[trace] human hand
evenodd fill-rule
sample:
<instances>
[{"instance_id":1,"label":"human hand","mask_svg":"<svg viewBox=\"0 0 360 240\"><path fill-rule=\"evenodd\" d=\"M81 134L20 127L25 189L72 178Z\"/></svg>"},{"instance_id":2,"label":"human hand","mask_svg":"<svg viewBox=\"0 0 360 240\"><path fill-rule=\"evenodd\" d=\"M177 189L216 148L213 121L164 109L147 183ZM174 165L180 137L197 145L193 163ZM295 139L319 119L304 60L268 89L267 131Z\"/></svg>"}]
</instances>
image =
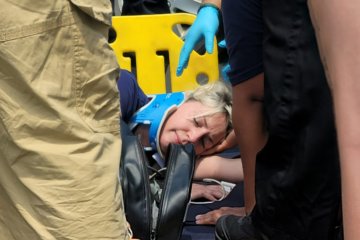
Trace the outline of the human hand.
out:
<instances>
[{"instance_id":1,"label":"human hand","mask_svg":"<svg viewBox=\"0 0 360 240\"><path fill-rule=\"evenodd\" d=\"M224 79L224 81L229 82L230 82L229 78L228 73L231 69L230 65L229 64L227 65L223 68L222 72Z\"/></svg>"},{"instance_id":2,"label":"human hand","mask_svg":"<svg viewBox=\"0 0 360 240\"><path fill-rule=\"evenodd\" d=\"M218 46L222 48L226 48L226 40L223 40L219 42L218 45Z\"/></svg>"},{"instance_id":3,"label":"human hand","mask_svg":"<svg viewBox=\"0 0 360 240\"><path fill-rule=\"evenodd\" d=\"M237 143L235 133L233 129L228 135L225 140L202 153L201 155L206 156L204 155L209 155L213 154L217 152L221 152L226 150L237 146Z\"/></svg>"},{"instance_id":4,"label":"human hand","mask_svg":"<svg viewBox=\"0 0 360 240\"><path fill-rule=\"evenodd\" d=\"M229 78L227 73L229 73L227 72L231 70L231 68L229 64L227 65L223 68L222 72L224 79L226 82L230 82ZM222 48L226 48L226 42L227 41L223 40L222 41L218 43L218 46Z\"/></svg>"},{"instance_id":5,"label":"human hand","mask_svg":"<svg viewBox=\"0 0 360 240\"><path fill-rule=\"evenodd\" d=\"M191 52L192 52L195 47L199 42L205 38L205 45L206 51L210 54L213 52L214 38L217 30L219 26L218 11L214 7L208 6L202 8L199 12L193 24L190 28L186 36L185 42L181 50L179 61L176 74L177 76L181 76L183 70L187 68Z\"/></svg>"},{"instance_id":6,"label":"human hand","mask_svg":"<svg viewBox=\"0 0 360 240\"><path fill-rule=\"evenodd\" d=\"M217 221L221 216L230 215L245 216L245 208L243 207L238 207L234 208L228 207L222 207L222 208L215 210L212 211L202 215L197 215L196 218L196 224L203 225L215 225Z\"/></svg>"},{"instance_id":7,"label":"human hand","mask_svg":"<svg viewBox=\"0 0 360 240\"><path fill-rule=\"evenodd\" d=\"M211 201L215 201L223 197L223 191L220 185L205 185L193 183L192 185L191 196L191 200L194 200L200 198L205 198Z\"/></svg>"}]
</instances>

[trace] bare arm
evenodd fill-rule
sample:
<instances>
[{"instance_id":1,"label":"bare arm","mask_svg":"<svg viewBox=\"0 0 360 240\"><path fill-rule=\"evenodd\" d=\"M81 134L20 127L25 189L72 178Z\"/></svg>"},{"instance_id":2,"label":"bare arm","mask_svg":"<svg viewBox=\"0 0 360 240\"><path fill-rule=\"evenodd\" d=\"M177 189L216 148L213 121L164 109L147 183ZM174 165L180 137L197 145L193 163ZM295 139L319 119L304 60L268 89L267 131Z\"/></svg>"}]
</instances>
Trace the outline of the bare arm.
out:
<instances>
[{"instance_id":1,"label":"bare arm","mask_svg":"<svg viewBox=\"0 0 360 240\"><path fill-rule=\"evenodd\" d=\"M344 231L345 239L349 240L358 239L360 234L360 229L357 224L360 220L360 179L359 175L360 169L360 129L359 125L360 115L360 13L360 1L356 0L346 0L342 1L332 0L310 0L308 4L311 15L312 22L316 31L318 43L327 78L332 91L334 104L336 124L340 157L342 185L342 197L343 209Z\"/></svg>"},{"instance_id":2,"label":"bare arm","mask_svg":"<svg viewBox=\"0 0 360 240\"><path fill-rule=\"evenodd\" d=\"M256 154L262 149L266 142L268 134L265 128L263 109L264 85L264 74L262 73L254 77L233 87L233 121L236 138L240 149L242 160L244 175L245 210L247 214L251 212L255 204L255 170Z\"/></svg>"},{"instance_id":3,"label":"bare arm","mask_svg":"<svg viewBox=\"0 0 360 240\"><path fill-rule=\"evenodd\" d=\"M217 156L205 156L200 158L196 161L194 177L194 180L199 180L201 181L205 178L211 178L215 179L219 181L225 181L235 183L239 182L243 180L242 167L241 158L235 159L230 159L224 158Z\"/></svg>"},{"instance_id":4,"label":"bare arm","mask_svg":"<svg viewBox=\"0 0 360 240\"><path fill-rule=\"evenodd\" d=\"M197 215L196 218L196 224L203 225L215 225L217 221L221 216L230 215L244 216L245 214L245 212L244 207L221 207L220 209L214 210L202 215Z\"/></svg>"}]
</instances>

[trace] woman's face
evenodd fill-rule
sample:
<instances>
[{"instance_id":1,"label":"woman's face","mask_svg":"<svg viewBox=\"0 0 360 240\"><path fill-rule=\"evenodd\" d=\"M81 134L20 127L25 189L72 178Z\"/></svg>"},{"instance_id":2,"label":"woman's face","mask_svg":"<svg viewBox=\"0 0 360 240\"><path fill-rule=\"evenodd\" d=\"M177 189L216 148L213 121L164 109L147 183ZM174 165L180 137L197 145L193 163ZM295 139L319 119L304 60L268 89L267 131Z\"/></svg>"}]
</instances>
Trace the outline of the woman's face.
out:
<instances>
[{"instance_id":1,"label":"woman's face","mask_svg":"<svg viewBox=\"0 0 360 240\"><path fill-rule=\"evenodd\" d=\"M160 133L160 148L165 153L170 142L171 143L180 144L184 145L188 143L194 143L196 155L199 155L208 149L219 143L225 136L226 132L226 114L220 113L198 117L197 116L201 115L211 110L212 109L196 101L189 101L180 106L164 123Z\"/></svg>"}]
</instances>

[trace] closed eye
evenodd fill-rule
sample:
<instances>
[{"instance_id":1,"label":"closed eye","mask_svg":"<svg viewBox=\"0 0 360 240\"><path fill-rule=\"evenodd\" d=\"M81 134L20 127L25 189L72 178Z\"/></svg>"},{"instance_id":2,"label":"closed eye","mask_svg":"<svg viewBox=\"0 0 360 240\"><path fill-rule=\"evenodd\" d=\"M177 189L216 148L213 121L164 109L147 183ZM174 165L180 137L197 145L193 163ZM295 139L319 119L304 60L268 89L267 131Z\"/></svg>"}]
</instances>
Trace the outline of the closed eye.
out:
<instances>
[{"instance_id":1,"label":"closed eye","mask_svg":"<svg viewBox=\"0 0 360 240\"><path fill-rule=\"evenodd\" d=\"M202 136L204 137L201 137L200 141L204 149L205 149L206 145L208 145L208 143L214 144L213 143L213 141L211 137L207 136ZM196 126L199 127L200 127L200 124L196 118L195 116L193 119L193 120ZM207 125L206 122L205 118L204 120L206 125Z\"/></svg>"},{"instance_id":2,"label":"closed eye","mask_svg":"<svg viewBox=\"0 0 360 240\"><path fill-rule=\"evenodd\" d=\"M199 123L195 117L193 119L196 126L199 127L200 126Z\"/></svg>"}]
</instances>

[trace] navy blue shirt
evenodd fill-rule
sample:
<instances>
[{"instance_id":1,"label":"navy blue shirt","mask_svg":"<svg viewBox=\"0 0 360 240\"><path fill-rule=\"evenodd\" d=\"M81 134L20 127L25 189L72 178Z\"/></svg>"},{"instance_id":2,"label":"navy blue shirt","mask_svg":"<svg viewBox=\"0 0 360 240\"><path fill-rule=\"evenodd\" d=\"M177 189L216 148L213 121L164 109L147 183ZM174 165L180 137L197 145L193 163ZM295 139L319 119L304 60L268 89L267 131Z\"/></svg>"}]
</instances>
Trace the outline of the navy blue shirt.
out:
<instances>
[{"instance_id":1,"label":"navy blue shirt","mask_svg":"<svg viewBox=\"0 0 360 240\"><path fill-rule=\"evenodd\" d=\"M149 101L147 97L139 86L135 77L132 73L126 70L121 69L121 74L117 84L120 94L120 101L122 116L123 120L127 123L135 112L143 106L147 104Z\"/></svg>"},{"instance_id":2,"label":"navy blue shirt","mask_svg":"<svg viewBox=\"0 0 360 240\"><path fill-rule=\"evenodd\" d=\"M234 86L255 76L263 72L263 28L262 5L261 0L227 0L222 2L222 8L226 45L228 51L231 70L227 73L232 86Z\"/></svg>"}]
</instances>

